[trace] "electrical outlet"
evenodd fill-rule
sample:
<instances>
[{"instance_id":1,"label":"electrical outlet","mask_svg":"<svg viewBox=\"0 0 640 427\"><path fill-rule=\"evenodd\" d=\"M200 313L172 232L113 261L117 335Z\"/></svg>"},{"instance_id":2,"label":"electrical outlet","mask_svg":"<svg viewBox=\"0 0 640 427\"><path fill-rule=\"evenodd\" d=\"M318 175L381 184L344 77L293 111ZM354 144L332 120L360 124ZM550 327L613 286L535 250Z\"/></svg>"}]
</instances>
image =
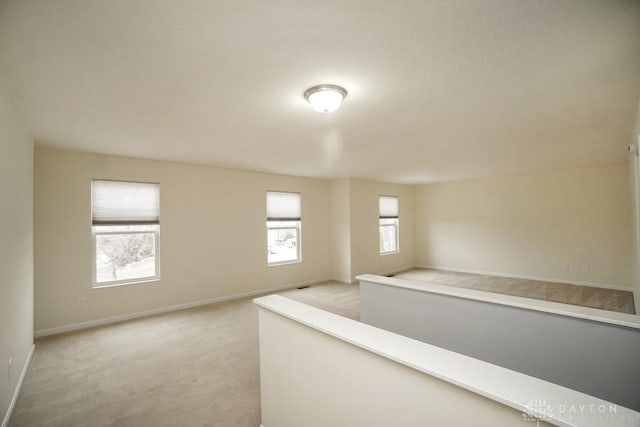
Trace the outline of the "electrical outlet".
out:
<instances>
[{"instance_id":1,"label":"electrical outlet","mask_svg":"<svg viewBox=\"0 0 640 427\"><path fill-rule=\"evenodd\" d=\"M569 263L563 263L562 266L563 270L568 271L572 270L571 269L571 264Z\"/></svg>"},{"instance_id":2,"label":"electrical outlet","mask_svg":"<svg viewBox=\"0 0 640 427\"><path fill-rule=\"evenodd\" d=\"M78 300L78 307L84 307L86 306L85 302L85 298L83 297L79 297Z\"/></svg>"},{"instance_id":3,"label":"electrical outlet","mask_svg":"<svg viewBox=\"0 0 640 427\"><path fill-rule=\"evenodd\" d=\"M13 358L9 358L8 363L8 369L7 371L8 379L11 379L13 374Z\"/></svg>"},{"instance_id":4,"label":"electrical outlet","mask_svg":"<svg viewBox=\"0 0 640 427\"><path fill-rule=\"evenodd\" d=\"M582 271L585 272L590 272L590 264L586 263L582 265Z\"/></svg>"}]
</instances>

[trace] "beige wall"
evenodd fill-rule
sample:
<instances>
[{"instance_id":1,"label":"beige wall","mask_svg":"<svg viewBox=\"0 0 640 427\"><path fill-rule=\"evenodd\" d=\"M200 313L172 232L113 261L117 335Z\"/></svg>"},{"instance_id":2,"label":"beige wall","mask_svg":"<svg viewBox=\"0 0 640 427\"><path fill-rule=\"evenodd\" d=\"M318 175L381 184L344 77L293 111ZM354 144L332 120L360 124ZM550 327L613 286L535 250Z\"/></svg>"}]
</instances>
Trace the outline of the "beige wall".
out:
<instances>
[{"instance_id":1,"label":"beige wall","mask_svg":"<svg viewBox=\"0 0 640 427\"><path fill-rule=\"evenodd\" d=\"M35 330L38 331L170 306L267 289L325 280L332 277L330 251L330 181L308 179L174 163L37 148L35 155ZM100 178L159 182L161 189L161 281L97 289L91 288L91 229L90 178ZM302 193L302 263L269 267L266 262L265 195L267 190L295 191Z\"/></svg>"},{"instance_id":2,"label":"beige wall","mask_svg":"<svg viewBox=\"0 0 640 427\"><path fill-rule=\"evenodd\" d=\"M413 187L358 179L319 180L208 167L38 148L35 157L35 330L41 331L183 304L335 278L342 281L353 281L359 273L388 274L418 265L630 287L633 274L633 261L629 249L633 244L631 191L628 164L563 170ZM90 186L91 177L161 182L161 280L157 282L92 290L91 286ZM302 263L273 267L266 266L265 190L301 191L303 204ZM400 202L400 253L383 256L379 255L378 202L379 195L396 195Z\"/></svg>"},{"instance_id":3,"label":"beige wall","mask_svg":"<svg viewBox=\"0 0 640 427\"><path fill-rule=\"evenodd\" d=\"M19 378L33 344L33 192L33 142L14 109L9 94L5 91L0 78L0 259L0 421L5 417L16 389ZM8 361L13 358L13 368L8 376Z\"/></svg>"},{"instance_id":4,"label":"beige wall","mask_svg":"<svg viewBox=\"0 0 640 427\"><path fill-rule=\"evenodd\" d=\"M632 243L631 214L628 163L605 166L548 171L536 173L418 186L416 192L416 249L418 265L564 280L623 286L631 286L632 262L629 248Z\"/></svg>"},{"instance_id":5,"label":"beige wall","mask_svg":"<svg viewBox=\"0 0 640 427\"><path fill-rule=\"evenodd\" d=\"M350 179L350 224L351 268L352 280L357 275L367 273L384 275L415 267L414 222L414 188L410 186L377 182L359 179ZM382 195L395 196L399 197L399 253L380 256L379 249L379 233L378 198Z\"/></svg>"},{"instance_id":6,"label":"beige wall","mask_svg":"<svg viewBox=\"0 0 640 427\"><path fill-rule=\"evenodd\" d=\"M633 270L633 277L632 282L634 289L634 298L636 313L640 315L640 199L640 171L637 169L639 164L637 155L629 155L629 176L631 197L632 233L632 242L631 251ZM640 149L640 102L639 104L635 124L634 134L630 143L636 146L636 149Z\"/></svg>"},{"instance_id":7,"label":"beige wall","mask_svg":"<svg viewBox=\"0 0 640 427\"><path fill-rule=\"evenodd\" d=\"M334 278L345 283L355 282L356 275L367 273L384 275L415 267L413 204L413 187L360 179L336 179L331 182L332 249ZM399 200L399 253L380 256L379 249L378 198L382 195L397 196Z\"/></svg>"},{"instance_id":8,"label":"beige wall","mask_svg":"<svg viewBox=\"0 0 640 427\"><path fill-rule=\"evenodd\" d=\"M638 192L638 163L635 156L630 156L629 161L629 176L631 201L631 215L632 219L631 223L632 231L632 237L631 252L633 268L632 273L632 282L637 285L639 277L638 248L638 233L639 229L638 224L639 217L638 216L638 200L637 196Z\"/></svg>"},{"instance_id":9,"label":"beige wall","mask_svg":"<svg viewBox=\"0 0 640 427\"><path fill-rule=\"evenodd\" d=\"M350 179L337 179L331 181L331 247L333 279L346 283L351 282L351 250L350 227Z\"/></svg>"}]
</instances>

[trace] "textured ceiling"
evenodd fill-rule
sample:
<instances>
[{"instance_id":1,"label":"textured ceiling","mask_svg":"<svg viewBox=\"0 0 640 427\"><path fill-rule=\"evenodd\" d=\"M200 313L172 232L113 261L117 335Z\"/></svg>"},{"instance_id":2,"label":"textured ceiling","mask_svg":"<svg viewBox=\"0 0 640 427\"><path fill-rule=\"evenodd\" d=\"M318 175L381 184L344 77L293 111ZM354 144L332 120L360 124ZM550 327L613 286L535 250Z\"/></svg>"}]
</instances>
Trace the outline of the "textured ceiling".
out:
<instances>
[{"instance_id":1,"label":"textured ceiling","mask_svg":"<svg viewBox=\"0 0 640 427\"><path fill-rule=\"evenodd\" d=\"M12 0L0 2L0 72L39 145L148 158L181 161L313 177L358 177L405 183L429 182L626 160L640 94L640 0L495 0L443 1L247 0L221 1L191 0ZM341 84L350 92L342 108L329 116L314 112L301 96L306 88L321 83Z\"/></svg>"}]
</instances>

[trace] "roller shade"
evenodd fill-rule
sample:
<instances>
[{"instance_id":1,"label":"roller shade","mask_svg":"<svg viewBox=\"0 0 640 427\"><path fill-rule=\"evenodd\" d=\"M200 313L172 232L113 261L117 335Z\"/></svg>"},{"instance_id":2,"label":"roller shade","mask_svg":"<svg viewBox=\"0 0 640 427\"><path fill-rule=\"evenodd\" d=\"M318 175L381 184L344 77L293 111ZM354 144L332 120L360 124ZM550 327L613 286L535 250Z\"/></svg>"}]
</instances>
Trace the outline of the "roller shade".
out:
<instances>
[{"instance_id":1,"label":"roller shade","mask_svg":"<svg viewBox=\"0 0 640 427\"><path fill-rule=\"evenodd\" d=\"M398 198L394 196L379 196L379 218L398 218Z\"/></svg>"},{"instance_id":2,"label":"roller shade","mask_svg":"<svg viewBox=\"0 0 640 427\"><path fill-rule=\"evenodd\" d=\"M92 180L92 225L99 225L154 224L159 224L159 183L145 183L102 180Z\"/></svg>"},{"instance_id":3,"label":"roller shade","mask_svg":"<svg viewBox=\"0 0 640 427\"><path fill-rule=\"evenodd\" d=\"M267 220L274 221L283 221L300 220L301 216L301 208L300 193L281 192L267 191Z\"/></svg>"}]
</instances>

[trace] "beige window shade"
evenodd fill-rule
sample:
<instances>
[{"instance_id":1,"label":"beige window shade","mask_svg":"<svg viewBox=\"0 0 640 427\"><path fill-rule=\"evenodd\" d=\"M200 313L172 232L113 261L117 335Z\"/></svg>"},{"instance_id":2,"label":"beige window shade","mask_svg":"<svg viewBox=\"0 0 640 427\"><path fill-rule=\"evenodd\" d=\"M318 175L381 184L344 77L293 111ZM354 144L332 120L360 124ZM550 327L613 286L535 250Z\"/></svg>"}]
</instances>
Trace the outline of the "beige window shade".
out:
<instances>
[{"instance_id":1,"label":"beige window shade","mask_svg":"<svg viewBox=\"0 0 640 427\"><path fill-rule=\"evenodd\" d=\"M299 193L267 191L267 220L272 221L283 221L300 220L301 216L301 199Z\"/></svg>"},{"instance_id":2,"label":"beige window shade","mask_svg":"<svg viewBox=\"0 0 640 427\"><path fill-rule=\"evenodd\" d=\"M103 180L92 180L92 225L99 225L154 224L159 224L159 183L145 183Z\"/></svg>"},{"instance_id":3,"label":"beige window shade","mask_svg":"<svg viewBox=\"0 0 640 427\"><path fill-rule=\"evenodd\" d=\"M394 196L379 196L379 218L398 218L398 198Z\"/></svg>"}]
</instances>

